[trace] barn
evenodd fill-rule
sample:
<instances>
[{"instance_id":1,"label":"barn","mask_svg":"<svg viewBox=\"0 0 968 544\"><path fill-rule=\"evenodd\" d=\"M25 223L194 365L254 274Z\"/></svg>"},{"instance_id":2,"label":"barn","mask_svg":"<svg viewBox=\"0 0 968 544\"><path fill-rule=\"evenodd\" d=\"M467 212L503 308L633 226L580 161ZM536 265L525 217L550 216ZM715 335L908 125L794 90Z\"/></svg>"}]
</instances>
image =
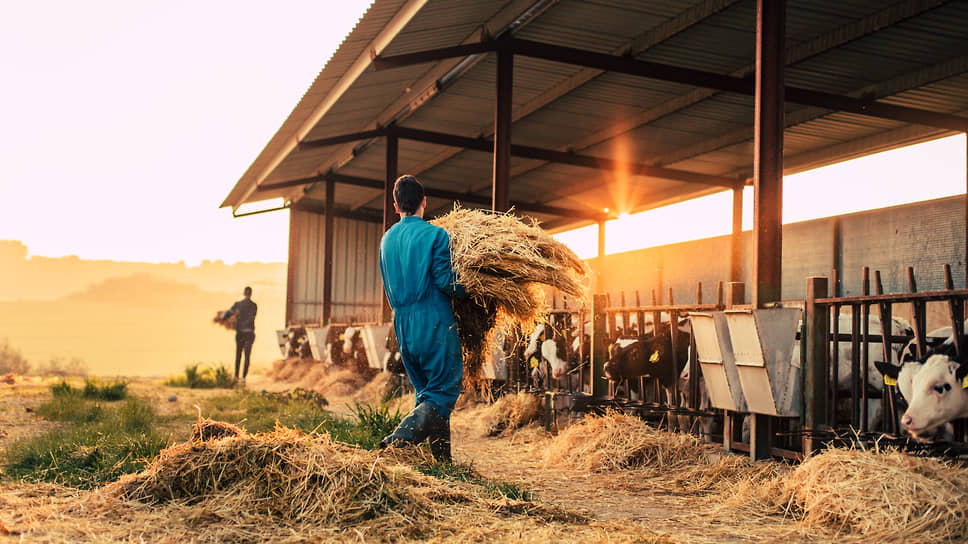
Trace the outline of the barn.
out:
<instances>
[{"instance_id":1,"label":"barn","mask_svg":"<svg viewBox=\"0 0 968 544\"><path fill-rule=\"evenodd\" d=\"M836 360L816 343L849 341L867 358L874 339L862 315L891 316L893 305L909 309L919 353L925 346L928 304L943 304L956 331L964 318L967 199L957 197L909 205L781 227L782 176L968 130L968 3L936 0L787 2L772 0L647 1L643 0L375 0L222 203L237 213L242 205L281 197L290 215L286 326L387 322L377 263L379 237L395 221L388 189L399 174L417 174L427 187L429 216L446 213L457 203L534 217L553 233L597 223L600 255L589 261L596 273L591 351L593 376L599 376L609 335L650 313L678 316L733 307L756 311L785 306L804 312L802 387L792 412L754 411L747 450L757 459L782 450L771 431L790 423L800 430L826 429L837 417ZM732 235L617 255L604 255L605 224L617 214L644 211L725 191L732 191ZM867 420L866 364L853 363L850 420L863 427ZM741 231L742 190L754 187L754 228ZM851 331L836 329L843 308L851 309ZM614 397L593 379L592 396ZM729 446L735 437L735 426L723 432ZM815 448L814 435L805 437L802 448ZM716 256L696 262L694 254Z\"/></svg>"}]
</instances>

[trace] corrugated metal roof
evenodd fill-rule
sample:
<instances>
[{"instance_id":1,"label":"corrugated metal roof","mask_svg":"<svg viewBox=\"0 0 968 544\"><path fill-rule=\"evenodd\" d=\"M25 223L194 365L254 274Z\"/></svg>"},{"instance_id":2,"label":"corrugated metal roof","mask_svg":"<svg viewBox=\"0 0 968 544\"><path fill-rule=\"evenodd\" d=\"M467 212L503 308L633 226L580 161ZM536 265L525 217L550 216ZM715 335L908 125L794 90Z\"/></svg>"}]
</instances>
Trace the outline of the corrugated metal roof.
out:
<instances>
[{"instance_id":1,"label":"corrugated metal roof","mask_svg":"<svg viewBox=\"0 0 968 544\"><path fill-rule=\"evenodd\" d=\"M755 49L755 0L658 1L636 0L376 0L223 203L230 206L274 196L324 198L320 186L254 192L258 184L306 177L329 171L377 180L384 179L385 147L382 138L309 150L294 150L295 138L312 139L376 128L392 121L403 126L473 137L490 137L493 131L497 55L487 54L378 71L367 65L369 50L394 55L470 43L513 29L512 36L544 43L662 63L736 77L752 75ZM746 96L522 56L515 57L513 143L717 175L748 176L752 166L753 98ZM934 0L909 0L887 4L879 0L821 0L787 3L787 84L805 89L877 100L921 109L965 115L968 101L968 2ZM511 200L588 210L617 207L616 200L643 209L716 191L707 185L603 171L516 157L512 158ZM787 171L797 171L942 135L949 131L787 102L784 157ZM491 194L492 158L487 153L401 139L398 171L418 174L430 187L485 196ZM377 189L338 184L337 203L354 209L381 209L383 194ZM407 105L436 82L444 82L439 94L411 108ZM450 202L435 199L434 210L449 208ZM555 220L556 226L578 219Z\"/></svg>"}]
</instances>

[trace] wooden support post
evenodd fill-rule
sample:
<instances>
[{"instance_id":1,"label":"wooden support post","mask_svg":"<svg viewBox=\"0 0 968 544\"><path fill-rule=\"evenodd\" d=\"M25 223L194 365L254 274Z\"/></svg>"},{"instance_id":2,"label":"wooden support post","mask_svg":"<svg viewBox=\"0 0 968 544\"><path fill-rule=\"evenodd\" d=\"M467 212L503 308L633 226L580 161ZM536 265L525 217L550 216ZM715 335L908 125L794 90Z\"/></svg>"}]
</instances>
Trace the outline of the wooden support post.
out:
<instances>
[{"instance_id":1,"label":"wooden support post","mask_svg":"<svg viewBox=\"0 0 968 544\"><path fill-rule=\"evenodd\" d=\"M334 218L335 182L331 179L326 179L326 192L324 226L324 243L323 282L323 300L321 324L325 325L330 322L332 315L333 258L334 240Z\"/></svg>"},{"instance_id":2,"label":"wooden support post","mask_svg":"<svg viewBox=\"0 0 968 544\"><path fill-rule=\"evenodd\" d=\"M606 296L601 294L593 295L592 306L591 362L592 367L591 378L591 393L593 397L604 397L607 390L607 381L604 374L604 364L606 356L605 333L605 314Z\"/></svg>"},{"instance_id":3,"label":"wooden support post","mask_svg":"<svg viewBox=\"0 0 968 544\"><path fill-rule=\"evenodd\" d=\"M781 300L782 240L782 196L784 105L785 0L757 0L754 143L753 306L759 308ZM750 457L755 460L770 457L772 444L771 417L753 413L750 418Z\"/></svg>"},{"instance_id":4,"label":"wooden support post","mask_svg":"<svg viewBox=\"0 0 968 544\"><path fill-rule=\"evenodd\" d=\"M817 431L827 427L827 374L829 314L826 306L818 306L815 300L819 298L826 298L828 287L826 277L811 277L807 279L804 318L804 329L801 342L805 356L805 363L802 369L803 397L804 402L803 417L803 427L806 432L802 444L804 455L808 455L818 450L821 444L820 440L810 434L810 431Z\"/></svg>"},{"instance_id":5,"label":"wooden support post","mask_svg":"<svg viewBox=\"0 0 968 544\"><path fill-rule=\"evenodd\" d=\"M492 210L504 212L510 210L510 195L509 191L510 173L512 111L513 75L513 52L501 50L498 55L494 142L492 204Z\"/></svg>"}]
</instances>

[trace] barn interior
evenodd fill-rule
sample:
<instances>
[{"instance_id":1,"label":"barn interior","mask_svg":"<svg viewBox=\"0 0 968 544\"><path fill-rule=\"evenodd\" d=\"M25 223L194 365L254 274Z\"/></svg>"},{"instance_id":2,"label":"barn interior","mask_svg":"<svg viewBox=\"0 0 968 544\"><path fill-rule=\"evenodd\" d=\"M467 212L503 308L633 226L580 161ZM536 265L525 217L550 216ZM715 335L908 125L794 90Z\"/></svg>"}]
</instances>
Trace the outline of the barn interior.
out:
<instances>
[{"instance_id":1,"label":"barn interior","mask_svg":"<svg viewBox=\"0 0 968 544\"><path fill-rule=\"evenodd\" d=\"M955 1L846 1L788 2L768 0L651 1L633 0L505 0L462 2L443 0L375 0L283 123L221 204L242 216L241 206L280 197L291 213L287 323L326 323L352 316L359 321L386 321L387 314L375 260L380 235L395 219L388 189L399 174L415 174L426 184L430 217L448 212L456 203L536 217L547 230L558 231L598 223L600 258L604 255L604 222L620 213L635 213L723 191L733 192L733 230L724 281L749 281L743 301L758 309L783 300L782 176L968 130L968 4ZM754 186L754 224L748 252L741 249L742 189ZM954 254L965 257L965 203L954 220L962 227Z\"/></svg>"}]
</instances>

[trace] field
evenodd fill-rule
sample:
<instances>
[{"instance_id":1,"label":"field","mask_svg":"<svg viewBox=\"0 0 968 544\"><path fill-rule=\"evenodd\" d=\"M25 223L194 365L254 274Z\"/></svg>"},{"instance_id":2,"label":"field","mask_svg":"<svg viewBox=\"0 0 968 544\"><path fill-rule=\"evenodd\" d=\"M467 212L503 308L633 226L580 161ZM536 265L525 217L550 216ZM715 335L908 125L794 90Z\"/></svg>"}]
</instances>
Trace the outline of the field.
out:
<instances>
[{"instance_id":1,"label":"field","mask_svg":"<svg viewBox=\"0 0 968 544\"><path fill-rule=\"evenodd\" d=\"M73 483L27 476L13 477L8 463L0 493L0 542L300 542L304 541L373 542L776 542L964 541L968 534L968 515L962 489L968 488L965 469L927 460L867 452L829 452L797 467L771 462L753 464L681 435L656 430L619 414L583 419L552 437L527 419L536 412L510 397L496 406L463 402L453 418L455 464L436 464L422 449L382 452L372 450L382 430L361 433L358 420L384 426L398 406L364 398L358 392L345 396L328 395L329 404L319 411L281 395L297 383L269 378L274 374L250 376L248 393L219 389L179 389L145 377L127 381L127 399L141 399L154 408L153 428L169 437L167 447L153 463L126 470L129 476L112 476L92 485L82 477ZM71 425L50 416L55 381L24 378L0 385L0 447L6 460L22 441L51 432L68 433ZM202 422L229 432L225 438L187 442L194 426ZM61 457L60 467L92 454L91 447L79 446ZM336 439L289 428L326 429ZM922 480L899 477L904 470ZM412 399L402 400L406 412Z\"/></svg>"}]
</instances>

